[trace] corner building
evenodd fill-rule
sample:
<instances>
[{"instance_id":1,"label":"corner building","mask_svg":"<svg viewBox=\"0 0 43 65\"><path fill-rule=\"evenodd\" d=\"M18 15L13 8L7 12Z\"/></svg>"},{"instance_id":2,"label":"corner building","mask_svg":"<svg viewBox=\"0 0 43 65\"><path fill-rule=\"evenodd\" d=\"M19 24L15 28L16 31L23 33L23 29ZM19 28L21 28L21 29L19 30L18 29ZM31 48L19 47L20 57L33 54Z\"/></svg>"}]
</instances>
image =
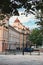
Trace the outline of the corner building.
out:
<instances>
[{"instance_id":1,"label":"corner building","mask_svg":"<svg viewBox=\"0 0 43 65\"><path fill-rule=\"evenodd\" d=\"M0 52L5 52L6 49L15 49L19 48L22 49L23 47L23 41L24 43L24 47L25 49L27 42L29 45L28 40L29 42L28 37L28 36L30 32L29 28L28 28L23 25L22 24L18 18L17 17L12 26L9 25L9 26L4 25L0 26ZM10 21L6 20L4 21L6 24ZM5 22L7 21L7 23ZM25 37L23 37L23 36L24 36ZM24 41L23 39L24 38Z\"/></svg>"}]
</instances>

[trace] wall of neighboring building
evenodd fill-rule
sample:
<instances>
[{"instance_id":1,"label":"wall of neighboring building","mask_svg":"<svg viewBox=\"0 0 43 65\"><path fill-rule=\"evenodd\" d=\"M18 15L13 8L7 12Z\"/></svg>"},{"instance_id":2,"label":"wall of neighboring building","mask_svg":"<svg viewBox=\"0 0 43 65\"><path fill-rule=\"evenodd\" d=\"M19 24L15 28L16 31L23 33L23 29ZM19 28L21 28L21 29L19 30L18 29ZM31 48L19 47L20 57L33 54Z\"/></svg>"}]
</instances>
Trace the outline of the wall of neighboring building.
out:
<instances>
[{"instance_id":1,"label":"wall of neighboring building","mask_svg":"<svg viewBox=\"0 0 43 65\"><path fill-rule=\"evenodd\" d=\"M3 39L2 32L2 27L0 25L0 53L2 50L2 37Z\"/></svg>"},{"instance_id":2,"label":"wall of neighboring building","mask_svg":"<svg viewBox=\"0 0 43 65\"><path fill-rule=\"evenodd\" d=\"M8 28L5 27L5 23L8 23L8 18L9 20L8 16L7 16L3 14L1 14L1 15L6 17L2 20L0 20L0 52L6 51L5 50L8 46Z\"/></svg>"},{"instance_id":3,"label":"wall of neighboring building","mask_svg":"<svg viewBox=\"0 0 43 65\"><path fill-rule=\"evenodd\" d=\"M8 28L7 30L4 26L0 26L0 51L5 51L6 47L7 49L8 37Z\"/></svg>"},{"instance_id":4,"label":"wall of neighboring building","mask_svg":"<svg viewBox=\"0 0 43 65\"><path fill-rule=\"evenodd\" d=\"M3 50L4 52L6 48L7 50L8 44L8 28L4 27L3 30Z\"/></svg>"}]
</instances>

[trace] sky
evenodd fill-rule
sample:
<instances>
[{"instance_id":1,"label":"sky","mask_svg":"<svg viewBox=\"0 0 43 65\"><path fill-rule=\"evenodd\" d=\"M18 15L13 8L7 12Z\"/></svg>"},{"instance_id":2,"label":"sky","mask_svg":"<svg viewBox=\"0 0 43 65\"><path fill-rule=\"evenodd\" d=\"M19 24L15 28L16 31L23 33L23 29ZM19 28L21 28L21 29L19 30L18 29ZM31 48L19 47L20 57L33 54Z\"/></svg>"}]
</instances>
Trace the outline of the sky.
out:
<instances>
[{"instance_id":1,"label":"sky","mask_svg":"<svg viewBox=\"0 0 43 65\"><path fill-rule=\"evenodd\" d=\"M36 20L34 15L32 14L28 14L27 18L24 14L22 16L21 13L24 13L25 9L24 8L20 8L19 10L18 8L19 14L21 16L14 16L10 17L10 21L9 19L10 25L12 25L16 19L17 17L23 25L27 27L29 27L30 30L38 27L36 23L34 23L38 20Z\"/></svg>"}]
</instances>

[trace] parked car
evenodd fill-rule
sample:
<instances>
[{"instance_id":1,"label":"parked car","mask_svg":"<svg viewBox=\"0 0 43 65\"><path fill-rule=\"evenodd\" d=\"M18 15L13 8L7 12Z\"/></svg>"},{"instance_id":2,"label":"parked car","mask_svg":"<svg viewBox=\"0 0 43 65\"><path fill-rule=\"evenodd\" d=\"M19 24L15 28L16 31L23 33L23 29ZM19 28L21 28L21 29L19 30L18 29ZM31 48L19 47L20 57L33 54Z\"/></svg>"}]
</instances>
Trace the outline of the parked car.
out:
<instances>
[{"instance_id":1,"label":"parked car","mask_svg":"<svg viewBox=\"0 0 43 65\"><path fill-rule=\"evenodd\" d=\"M34 50L34 48L24 48L24 50L22 51L27 52L33 52Z\"/></svg>"}]
</instances>

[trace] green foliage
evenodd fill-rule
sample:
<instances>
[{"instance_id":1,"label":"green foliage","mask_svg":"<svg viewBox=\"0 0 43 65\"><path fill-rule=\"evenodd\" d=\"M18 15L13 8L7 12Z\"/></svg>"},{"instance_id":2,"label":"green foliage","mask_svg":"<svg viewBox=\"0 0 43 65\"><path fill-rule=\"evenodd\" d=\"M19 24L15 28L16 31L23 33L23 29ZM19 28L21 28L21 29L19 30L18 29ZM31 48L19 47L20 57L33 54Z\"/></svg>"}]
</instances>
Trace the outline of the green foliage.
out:
<instances>
[{"instance_id":1,"label":"green foliage","mask_svg":"<svg viewBox=\"0 0 43 65\"><path fill-rule=\"evenodd\" d=\"M42 33L41 35L40 30L36 29L34 29L29 36L29 39L32 43L37 45L38 46L42 45Z\"/></svg>"},{"instance_id":2,"label":"green foliage","mask_svg":"<svg viewBox=\"0 0 43 65\"><path fill-rule=\"evenodd\" d=\"M43 1L39 3L38 4L36 7L38 13L36 13L37 15L37 19L41 20L36 23L36 24L40 26L40 31L42 34L43 36ZM39 11L40 9L40 13Z\"/></svg>"}]
</instances>

